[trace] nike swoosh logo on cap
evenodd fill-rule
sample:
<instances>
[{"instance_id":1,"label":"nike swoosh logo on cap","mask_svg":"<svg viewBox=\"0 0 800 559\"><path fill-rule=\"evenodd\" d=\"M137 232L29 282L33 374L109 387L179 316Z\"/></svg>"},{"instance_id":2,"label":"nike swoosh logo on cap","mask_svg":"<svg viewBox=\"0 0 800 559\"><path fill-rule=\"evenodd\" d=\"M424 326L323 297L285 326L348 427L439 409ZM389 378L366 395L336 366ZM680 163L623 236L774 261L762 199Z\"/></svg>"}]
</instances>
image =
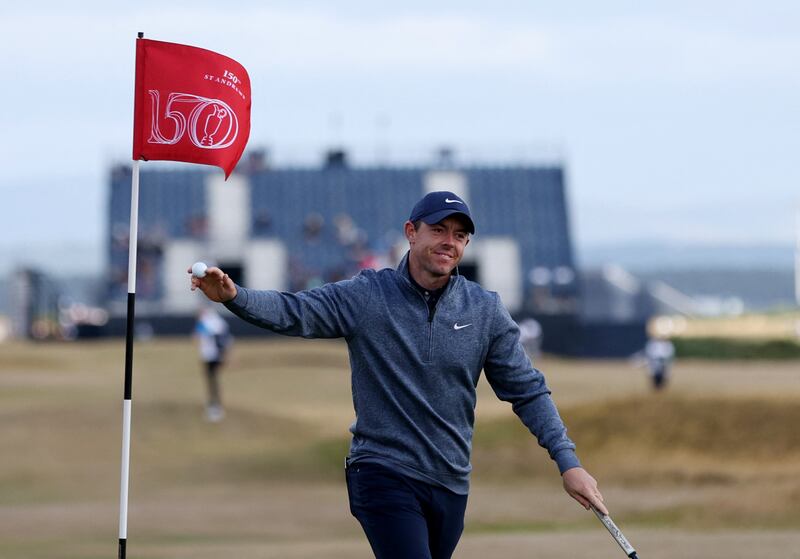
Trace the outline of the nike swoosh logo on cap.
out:
<instances>
[{"instance_id":1,"label":"nike swoosh logo on cap","mask_svg":"<svg viewBox=\"0 0 800 559\"><path fill-rule=\"evenodd\" d=\"M461 204L464 203L459 200L452 200L448 198L445 198L445 203L457 203Z\"/></svg>"},{"instance_id":2,"label":"nike swoosh logo on cap","mask_svg":"<svg viewBox=\"0 0 800 559\"><path fill-rule=\"evenodd\" d=\"M457 323L455 323L453 327L455 331L456 330L459 330L467 327L472 325L472 323L469 323L464 325L460 325Z\"/></svg>"}]
</instances>

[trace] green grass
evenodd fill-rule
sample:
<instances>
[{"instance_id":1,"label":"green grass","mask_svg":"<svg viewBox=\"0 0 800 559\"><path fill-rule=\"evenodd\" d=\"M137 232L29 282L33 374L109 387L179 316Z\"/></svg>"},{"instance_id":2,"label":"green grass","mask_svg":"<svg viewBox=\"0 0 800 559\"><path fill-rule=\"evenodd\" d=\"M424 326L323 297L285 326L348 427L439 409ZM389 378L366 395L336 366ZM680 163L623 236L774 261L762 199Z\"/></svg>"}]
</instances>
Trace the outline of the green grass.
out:
<instances>
[{"instance_id":1,"label":"green grass","mask_svg":"<svg viewBox=\"0 0 800 559\"><path fill-rule=\"evenodd\" d=\"M716 360L789 360L800 359L800 344L793 340L785 339L775 339L769 340L715 337L681 337L672 339L677 357L682 358L694 358Z\"/></svg>"}]
</instances>

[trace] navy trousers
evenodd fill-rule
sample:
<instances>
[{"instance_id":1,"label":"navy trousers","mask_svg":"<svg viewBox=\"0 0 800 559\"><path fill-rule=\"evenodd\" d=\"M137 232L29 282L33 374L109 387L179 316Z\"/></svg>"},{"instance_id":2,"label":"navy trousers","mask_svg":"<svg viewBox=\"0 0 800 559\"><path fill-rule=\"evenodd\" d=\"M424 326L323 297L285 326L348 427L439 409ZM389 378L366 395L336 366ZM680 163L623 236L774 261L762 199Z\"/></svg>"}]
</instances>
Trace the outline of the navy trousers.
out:
<instances>
[{"instance_id":1,"label":"navy trousers","mask_svg":"<svg viewBox=\"0 0 800 559\"><path fill-rule=\"evenodd\" d=\"M377 559L450 559L463 530L467 496L456 494L446 489L404 476L381 464L356 462L346 469L347 484L351 513L361 524Z\"/></svg>"}]
</instances>

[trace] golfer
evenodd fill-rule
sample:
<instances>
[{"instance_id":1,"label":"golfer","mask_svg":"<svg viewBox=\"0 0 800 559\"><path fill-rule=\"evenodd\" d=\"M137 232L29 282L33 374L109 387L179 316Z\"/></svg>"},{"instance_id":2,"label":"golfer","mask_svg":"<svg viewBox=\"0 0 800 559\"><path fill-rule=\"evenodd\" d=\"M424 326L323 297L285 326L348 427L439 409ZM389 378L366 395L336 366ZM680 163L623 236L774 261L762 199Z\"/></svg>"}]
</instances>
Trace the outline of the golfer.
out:
<instances>
[{"instance_id":1,"label":"golfer","mask_svg":"<svg viewBox=\"0 0 800 559\"><path fill-rule=\"evenodd\" d=\"M396 269L366 270L351 279L292 294L273 291L257 291L237 286L220 268L209 268L204 278L191 277L192 290L199 288L212 301L220 302L242 319L280 334L311 338L345 338L349 349L356 420L350 428L352 440L345 468L351 512L362 526L377 559L450 559L462 532L471 471L470 459L477 385L482 370L499 399L506 400L558 465L566 492L584 506L607 512L595 480L582 468L541 373L533 367L519 341L519 330L497 295L458 275L456 269L475 229L467 203L451 191L430 192L415 205L403 229L410 248Z\"/></svg>"}]
</instances>

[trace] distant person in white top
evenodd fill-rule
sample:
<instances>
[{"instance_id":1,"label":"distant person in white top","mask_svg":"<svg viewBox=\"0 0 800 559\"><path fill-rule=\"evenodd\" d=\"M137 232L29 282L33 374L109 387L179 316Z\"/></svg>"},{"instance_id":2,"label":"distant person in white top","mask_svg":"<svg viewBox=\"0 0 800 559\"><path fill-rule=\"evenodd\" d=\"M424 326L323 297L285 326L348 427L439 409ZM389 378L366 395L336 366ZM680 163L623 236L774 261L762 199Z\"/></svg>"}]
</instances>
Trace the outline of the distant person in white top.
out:
<instances>
[{"instance_id":1,"label":"distant person in white top","mask_svg":"<svg viewBox=\"0 0 800 559\"><path fill-rule=\"evenodd\" d=\"M520 341L527 353L530 359L535 359L539 357L541 348L542 336L542 329L538 321L532 318L528 318L519 322L520 337Z\"/></svg>"},{"instance_id":2,"label":"distant person in white top","mask_svg":"<svg viewBox=\"0 0 800 559\"><path fill-rule=\"evenodd\" d=\"M206 410L206 417L208 421L215 422L221 421L224 417L224 410L221 399L218 376L225 361L226 354L232 342L228 324L213 308L204 308L199 314L195 329L195 336L198 341L200 356L203 363L207 382L208 396Z\"/></svg>"},{"instance_id":3,"label":"distant person in white top","mask_svg":"<svg viewBox=\"0 0 800 559\"><path fill-rule=\"evenodd\" d=\"M654 390L660 390L665 387L669 376L669 369L675 353L673 344L668 339L652 338L647 343L644 350L645 357L647 361Z\"/></svg>"}]
</instances>

